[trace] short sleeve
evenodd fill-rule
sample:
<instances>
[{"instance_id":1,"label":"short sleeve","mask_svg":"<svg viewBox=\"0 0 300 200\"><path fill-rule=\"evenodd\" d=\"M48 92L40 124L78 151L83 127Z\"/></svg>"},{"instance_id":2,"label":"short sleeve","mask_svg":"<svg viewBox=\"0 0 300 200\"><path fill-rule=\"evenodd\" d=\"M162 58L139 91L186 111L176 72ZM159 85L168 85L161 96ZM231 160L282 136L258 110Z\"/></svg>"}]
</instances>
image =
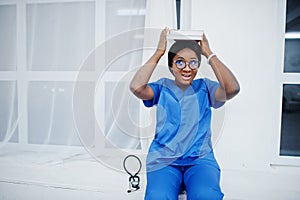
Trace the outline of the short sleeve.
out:
<instances>
[{"instance_id":1,"label":"short sleeve","mask_svg":"<svg viewBox=\"0 0 300 200\"><path fill-rule=\"evenodd\" d=\"M147 85L151 87L154 93L154 98L150 100L143 100L144 105L147 107L151 107L157 104L159 99L160 94L163 82L163 79L161 79L156 82L150 83Z\"/></svg>"},{"instance_id":2,"label":"short sleeve","mask_svg":"<svg viewBox=\"0 0 300 200\"><path fill-rule=\"evenodd\" d=\"M212 107L214 108L218 108L224 105L225 103L226 102L221 102L216 100L215 97L215 93L218 87L219 87L219 83L215 81L213 81L209 79L205 78L204 80L206 84L209 94L210 102Z\"/></svg>"}]
</instances>

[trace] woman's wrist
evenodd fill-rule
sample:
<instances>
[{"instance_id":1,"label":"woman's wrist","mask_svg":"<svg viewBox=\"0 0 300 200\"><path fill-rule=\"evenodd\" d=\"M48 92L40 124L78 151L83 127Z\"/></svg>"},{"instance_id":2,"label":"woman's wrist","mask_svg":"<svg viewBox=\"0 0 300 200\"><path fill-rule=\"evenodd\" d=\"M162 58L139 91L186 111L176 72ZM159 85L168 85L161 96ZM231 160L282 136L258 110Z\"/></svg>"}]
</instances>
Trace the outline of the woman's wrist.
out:
<instances>
[{"instance_id":1,"label":"woman's wrist","mask_svg":"<svg viewBox=\"0 0 300 200\"><path fill-rule=\"evenodd\" d=\"M207 58L207 63L210 64L210 60L215 56L217 55L213 53L211 53Z\"/></svg>"},{"instance_id":2,"label":"woman's wrist","mask_svg":"<svg viewBox=\"0 0 300 200\"><path fill-rule=\"evenodd\" d=\"M202 54L207 58L213 53L211 50L206 50L205 52L204 50Z\"/></svg>"}]
</instances>

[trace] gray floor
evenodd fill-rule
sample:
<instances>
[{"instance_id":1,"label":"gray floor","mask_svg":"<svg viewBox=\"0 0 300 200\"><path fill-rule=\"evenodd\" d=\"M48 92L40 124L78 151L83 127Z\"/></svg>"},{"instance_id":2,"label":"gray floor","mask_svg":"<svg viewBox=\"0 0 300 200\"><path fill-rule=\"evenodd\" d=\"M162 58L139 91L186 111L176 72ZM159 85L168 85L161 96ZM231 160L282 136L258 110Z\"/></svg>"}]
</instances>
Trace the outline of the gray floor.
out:
<instances>
[{"instance_id":1,"label":"gray floor","mask_svg":"<svg viewBox=\"0 0 300 200\"><path fill-rule=\"evenodd\" d=\"M93 200L142 200L144 195L145 186L146 182L144 173L140 174L141 180L141 189L133 193L127 193L128 185L128 175L124 172L112 169L96 161L87 154L75 153L59 160L52 160L48 158L57 158L57 154L38 154L35 152L24 151L20 152L15 151L11 153L0 151L0 200L38 200L42 199L47 200L60 199L69 200L80 200L84 199ZM271 171L259 171L226 169L222 169L221 186L225 196L224 200L299 200L300 194L300 173L291 173L291 169L277 169L275 168ZM122 158L111 158L122 163Z\"/></svg>"}]
</instances>

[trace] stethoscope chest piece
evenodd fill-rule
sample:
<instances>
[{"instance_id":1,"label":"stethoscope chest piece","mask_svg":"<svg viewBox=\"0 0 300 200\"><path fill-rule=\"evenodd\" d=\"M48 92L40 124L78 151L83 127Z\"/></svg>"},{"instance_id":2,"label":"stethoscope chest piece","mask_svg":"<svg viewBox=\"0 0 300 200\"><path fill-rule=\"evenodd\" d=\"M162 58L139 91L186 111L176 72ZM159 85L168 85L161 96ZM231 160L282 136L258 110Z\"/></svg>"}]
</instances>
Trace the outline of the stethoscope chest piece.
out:
<instances>
[{"instance_id":1,"label":"stethoscope chest piece","mask_svg":"<svg viewBox=\"0 0 300 200\"><path fill-rule=\"evenodd\" d=\"M124 170L126 171L129 176L129 189L127 191L128 193L136 191L141 188L140 187L139 185L140 183L140 177L138 175L142 167L142 164L140 160L137 156L133 155L129 155L125 157L123 163ZM126 160L127 162L128 158L131 158L131 157L136 159L137 160L139 164L139 168L138 169L135 173L131 173L126 166Z\"/></svg>"}]
</instances>

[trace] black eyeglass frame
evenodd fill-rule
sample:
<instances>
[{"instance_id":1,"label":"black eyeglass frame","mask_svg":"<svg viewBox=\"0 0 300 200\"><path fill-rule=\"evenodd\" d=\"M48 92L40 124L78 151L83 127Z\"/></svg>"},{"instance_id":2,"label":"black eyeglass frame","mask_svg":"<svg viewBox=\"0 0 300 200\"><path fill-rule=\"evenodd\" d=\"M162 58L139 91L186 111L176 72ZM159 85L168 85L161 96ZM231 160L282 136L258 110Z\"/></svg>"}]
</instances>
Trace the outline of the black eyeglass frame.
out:
<instances>
[{"instance_id":1,"label":"black eyeglass frame","mask_svg":"<svg viewBox=\"0 0 300 200\"><path fill-rule=\"evenodd\" d=\"M196 60L192 60L189 62L188 62L183 59L176 59L178 60L174 60L173 62L177 68L181 70L185 68L186 66L187 65L188 65L190 69L194 70L198 69L200 65L200 61ZM193 68L194 64L192 64L191 66L191 62L195 62L197 63L195 68L194 66ZM183 66L179 66L181 65L178 63L177 65L177 61L178 62L182 62Z\"/></svg>"}]
</instances>

